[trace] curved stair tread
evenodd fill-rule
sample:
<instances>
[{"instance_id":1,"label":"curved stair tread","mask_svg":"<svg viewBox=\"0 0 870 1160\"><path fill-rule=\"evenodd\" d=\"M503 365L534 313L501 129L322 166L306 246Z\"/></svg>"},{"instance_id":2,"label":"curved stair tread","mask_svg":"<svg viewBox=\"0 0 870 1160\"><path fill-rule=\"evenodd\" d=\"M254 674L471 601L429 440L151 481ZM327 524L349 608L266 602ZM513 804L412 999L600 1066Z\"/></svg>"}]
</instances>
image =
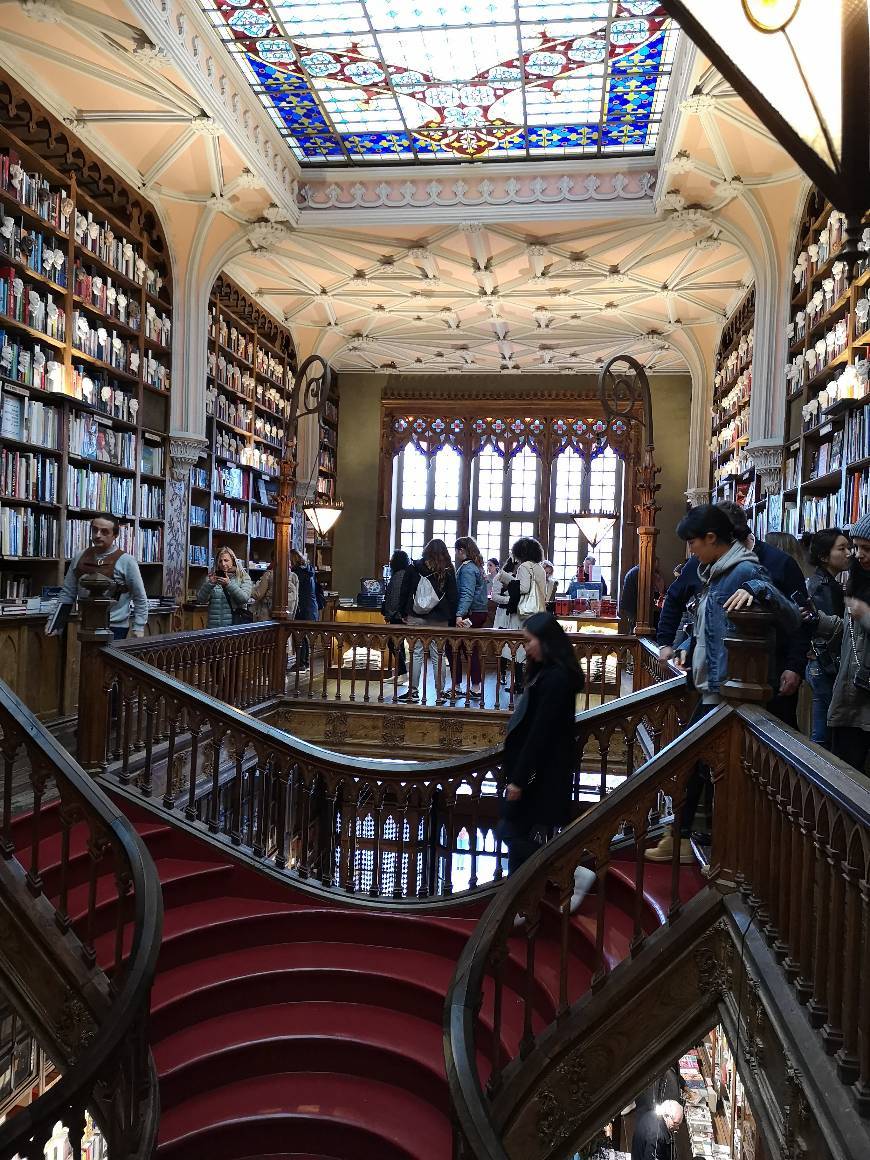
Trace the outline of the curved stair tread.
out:
<instances>
[{"instance_id":1,"label":"curved stair tread","mask_svg":"<svg viewBox=\"0 0 870 1160\"><path fill-rule=\"evenodd\" d=\"M392 1046L424 1065L431 1066L436 1060L444 1071L441 1027L431 1021L405 1012L370 1006L364 1003L316 1001L309 1003L276 1004L221 1014L166 1037L154 1046L153 1053L158 1072L161 1078L204 1058L213 1050L221 1051L287 1036L325 1035L336 1039L351 1039L374 1045Z\"/></svg>"},{"instance_id":2,"label":"curved stair tread","mask_svg":"<svg viewBox=\"0 0 870 1160\"><path fill-rule=\"evenodd\" d=\"M232 877L232 867L218 862L171 858L157 858L156 863L164 899L176 897L180 894L189 893L199 894L204 890L218 888L219 879ZM107 865L106 872L97 877L95 898L97 911L103 920L111 917L110 911L116 906L118 900L116 883L113 874ZM68 898L68 912L74 924L86 920L89 900L89 883L85 882L70 890ZM101 933L106 928L103 923Z\"/></svg>"},{"instance_id":3,"label":"curved stair tread","mask_svg":"<svg viewBox=\"0 0 870 1160\"><path fill-rule=\"evenodd\" d=\"M281 903L229 896L185 907L173 907L166 911L160 969L182 964L194 949L201 955L265 944L318 941L359 943L386 948L423 950L456 961L476 923L471 920L463 920L462 925L447 924L440 920L419 917L410 919L400 914L316 906L308 902L290 901Z\"/></svg>"},{"instance_id":4,"label":"curved stair tread","mask_svg":"<svg viewBox=\"0 0 870 1160\"><path fill-rule=\"evenodd\" d=\"M219 1135L221 1126L245 1120L253 1133L259 1120L299 1116L325 1123L358 1127L415 1160L447 1159L451 1155L452 1135L447 1118L422 1099L378 1080L327 1072L277 1074L220 1086L171 1108L162 1117L157 1155L188 1156L215 1155L196 1140L199 1134Z\"/></svg>"}]
</instances>

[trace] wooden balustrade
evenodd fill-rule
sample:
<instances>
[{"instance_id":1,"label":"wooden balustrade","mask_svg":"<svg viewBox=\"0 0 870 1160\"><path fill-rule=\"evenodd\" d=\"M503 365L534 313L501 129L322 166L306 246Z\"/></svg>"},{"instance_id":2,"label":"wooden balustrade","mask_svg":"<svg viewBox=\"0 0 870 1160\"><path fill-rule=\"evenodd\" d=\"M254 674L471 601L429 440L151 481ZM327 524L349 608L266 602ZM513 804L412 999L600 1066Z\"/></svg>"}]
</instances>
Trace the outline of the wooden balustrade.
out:
<instances>
[{"instance_id":1,"label":"wooden balustrade","mask_svg":"<svg viewBox=\"0 0 870 1160\"><path fill-rule=\"evenodd\" d=\"M753 706L740 708L739 758L730 769L726 800L730 805L730 817L723 819L722 850L716 853L755 912L755 918L829 1053L834 1057L841 1082L851 1086L861 1114L870 1117L870 1004L866 976L870 955L870 788L866 779Z\"/></svg>"},{"instance_id":2,"label":"wooden balustrade","mask_svg":"<svg viewBox=\"0 0 870 1160\"><path fill-rule=\"evenodd\" d=\"M78 1156L87 1110L94 1116L114 1160L150 1157L156 1135L157 1093L147 1036L150 991L161 939L162 899L156 868L131 824L9 689L0 681L0 892L3 930L15 930L16 938L3 939L4 974L26 981L26 995L39 1007L33 1017L53 1046L52 1055L62 1078L0 1129L0 1156L39 1160L58 1120L70 1129L70 1143ZM97 965L100 936L107 945L98 962L110 971L110 985ZM97 880L113 884L111 897L97 891ZM9 963L27 945L27 961Z\"/></svg>"},{"instance_id":3,"label":"wooden balustrade","mask_svg":"<svg viewBox=\"0 0 870 1160\"><path fill-rule=\"evenodd\" d=\"M393 899L433 898L498 880L504 871L497 833L501 779L501 749L483 751L463 759L429 762L372 760L349 757L303 742L143 662L139 649L103 649L104 695L96 715L110 723L100 764L110 778L138 799L149 799L191 827L280 872L352 895ZM577 767L573 789L578 812L608 792L614 781L631 775L647 754L670 741L690 714L691 696L682 677L673 677L620 701L618 708L606 703L577 717Z\"/></svg>"},{"instance_id":4,"label":"wooden balustrade","mask_svg":"<svg viewBox=\"0 0 870 1160\"><path fill-rule=\"evenodd\" d=\"M719 891L739 889L783 969L783 985L791 985L861 1114L870 1116L870 1010L865 972L870 958L870 790L866 780L754 705L722 705L658 754L590 813L562 832L501 887L467 945L457 967L445 1013L448 1074L458 1125L456 1156L507 1160L492 1112L506 1075L515 1076L544 1035L550 1055L556 1050L551 1033L580 997L572 992L570 972L570 904L575 866L585 865L597 875L592 990L606 988L613 961L605 958L605 879L615 837L631 833L639 898L648 867L643 856L661 795L669 795L678 825L688 781L699 760L710 766L715 788L711 879ZM561 924L559 971L560 1001L555 1021L544 1028L534 1007L535 943L541 917L548 910ZM517 969L508 952L508 940L520 936L525 942L526 980L523 1036L513 1056L504 1054L500 999L506 969ZM678 843L674 844L668 924L680 921ZM638 914L628 954L641 955L646 937ZM483 1043L494 1045L485 1073L479 1070Z\"/></svg>"},{"instance_id":5,"label":"wooden balustrade","mask_svg":"<svg viewBox=\"0 0 870 1160\"><path fill-rule=\"evenodd\" d=\"M205 693L240 708L250 708L284 692L294 699L381 704L404 699L408 687L400 685L395 660L397 649L404 649L410 669L416 650L420 702L513 711L521 684L524 657L522 633L481 630L413 628L296 621L269 622L126 641L116 647ZM654 646L633 636L577 633L570 637L587 682L581 707L587 709L675 675L677 670L659 659ZM469 668L472 658L481 667L481 698L470 695Z\"/></svg>"}]
</instances>

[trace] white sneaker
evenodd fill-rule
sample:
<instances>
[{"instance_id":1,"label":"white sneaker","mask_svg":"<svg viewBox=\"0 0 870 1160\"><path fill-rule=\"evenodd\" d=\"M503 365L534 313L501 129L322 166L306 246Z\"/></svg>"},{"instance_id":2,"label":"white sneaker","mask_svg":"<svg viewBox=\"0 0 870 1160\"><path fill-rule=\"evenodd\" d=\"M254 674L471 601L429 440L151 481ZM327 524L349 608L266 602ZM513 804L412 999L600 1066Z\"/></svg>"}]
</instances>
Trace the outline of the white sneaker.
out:
<instances>
[{"instance_id":1,"label":"white sneaker","mask_svg":"<svg viewBox=\"0 0 870 1160\"><path fill-rule=\"evenodd\" d=\"M396 682L398 686L402 687L408 684L409 678L407 673L398 676Z\"/></svg>"}]
</instances>

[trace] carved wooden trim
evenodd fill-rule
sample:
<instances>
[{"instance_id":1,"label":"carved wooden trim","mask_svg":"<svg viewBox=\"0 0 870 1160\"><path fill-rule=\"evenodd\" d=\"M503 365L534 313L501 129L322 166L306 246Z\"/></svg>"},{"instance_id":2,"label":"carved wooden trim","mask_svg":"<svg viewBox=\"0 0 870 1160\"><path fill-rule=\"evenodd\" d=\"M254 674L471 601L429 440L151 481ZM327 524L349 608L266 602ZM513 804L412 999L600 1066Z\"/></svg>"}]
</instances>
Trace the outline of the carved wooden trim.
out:
<instances>
[{"instance_id":1,"label":"carved wooden trim","mask_svg":"<svg viewBox=\"0 0 870 1160\"><path fill-rule=\"evenodd\" d=\"M220 273L213 284L212 297L223 307L235 314L239 320L246 324L289 359L292 371L296 369L296 355L295 346L289 328L252 299L249 293L244 290L225 273Z\"/></svg>"},{"instance_id":2,"label":"carved wooden trim","mask_svg":"<svg viewBox=\"0 0 870 1160\"><path fill-rule=\"evenodd\" d=\"M165 282L171 286L171 265L168 246L161 225L152 205L139 191L111 170L107 163L85 144L65 125L40 105L36 99L7 73L0 68L0 108L5 126L39 157L47 170L54 169L59 182L75 180L78 191L94 202L98 210L114 217L121 226L139 236L152 250L151 260L158 256Z\"/></svg>"}]
</instances>

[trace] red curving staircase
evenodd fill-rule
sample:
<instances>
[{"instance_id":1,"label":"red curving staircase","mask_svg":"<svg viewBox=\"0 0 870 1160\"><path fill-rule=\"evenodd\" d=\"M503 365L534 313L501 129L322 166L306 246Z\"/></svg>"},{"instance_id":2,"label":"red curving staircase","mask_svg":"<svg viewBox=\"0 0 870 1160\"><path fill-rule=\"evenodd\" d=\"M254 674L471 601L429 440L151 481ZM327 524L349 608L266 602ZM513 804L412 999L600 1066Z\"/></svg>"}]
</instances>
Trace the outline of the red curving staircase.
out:
<instances>
[{"instance_id":1,"label":"red curving staircase","mask_svg":"<svg viewBox=\"0 0 870 1160\"><path fill-rule=\"evenodd\" d=\"M157 1160L324 1160L447 1160L451 1155L450 1107L443 1058L441 1025L444 1000L457 959L484 905L458 902L449 913L418 915L316 900L237 864L206 843L125 804L158 867L165 904L164 938L152 998L151 1039L160 1081L162 1109ZM633 863L616 861L607 873L606 955L614 965L628 955L636 906ZM555 911L544 914L536 948L535 1009L541 1028L554 1019L558 998L558 921ZM502 1051L514 1055L522 1032L521 988L524 939L516 938L503 1001ZM572 993L587 986L592 974L595 901L590 898L572 924ZM642 908L644 927L650 931L663 921L670 890L669 866L647 868ZM114 949L115 905L112 882L97 878L98 960L109 964ZM75 926L86 913L90 859L83 843L76 849L74 831L68 910ZM41 852L41 870L48 898L57 898L61 841L55 808L43 810L43 824L57 833ZM688 900L703 883L695 868L684 868L681 891ZM27 867L27 830L22 818L14 827L19 859ZM488 1060L491 1046L484 1033L479 1048ZM482 1024L491 1027L485 1000Z\"/></svg>"}]
</instances>

